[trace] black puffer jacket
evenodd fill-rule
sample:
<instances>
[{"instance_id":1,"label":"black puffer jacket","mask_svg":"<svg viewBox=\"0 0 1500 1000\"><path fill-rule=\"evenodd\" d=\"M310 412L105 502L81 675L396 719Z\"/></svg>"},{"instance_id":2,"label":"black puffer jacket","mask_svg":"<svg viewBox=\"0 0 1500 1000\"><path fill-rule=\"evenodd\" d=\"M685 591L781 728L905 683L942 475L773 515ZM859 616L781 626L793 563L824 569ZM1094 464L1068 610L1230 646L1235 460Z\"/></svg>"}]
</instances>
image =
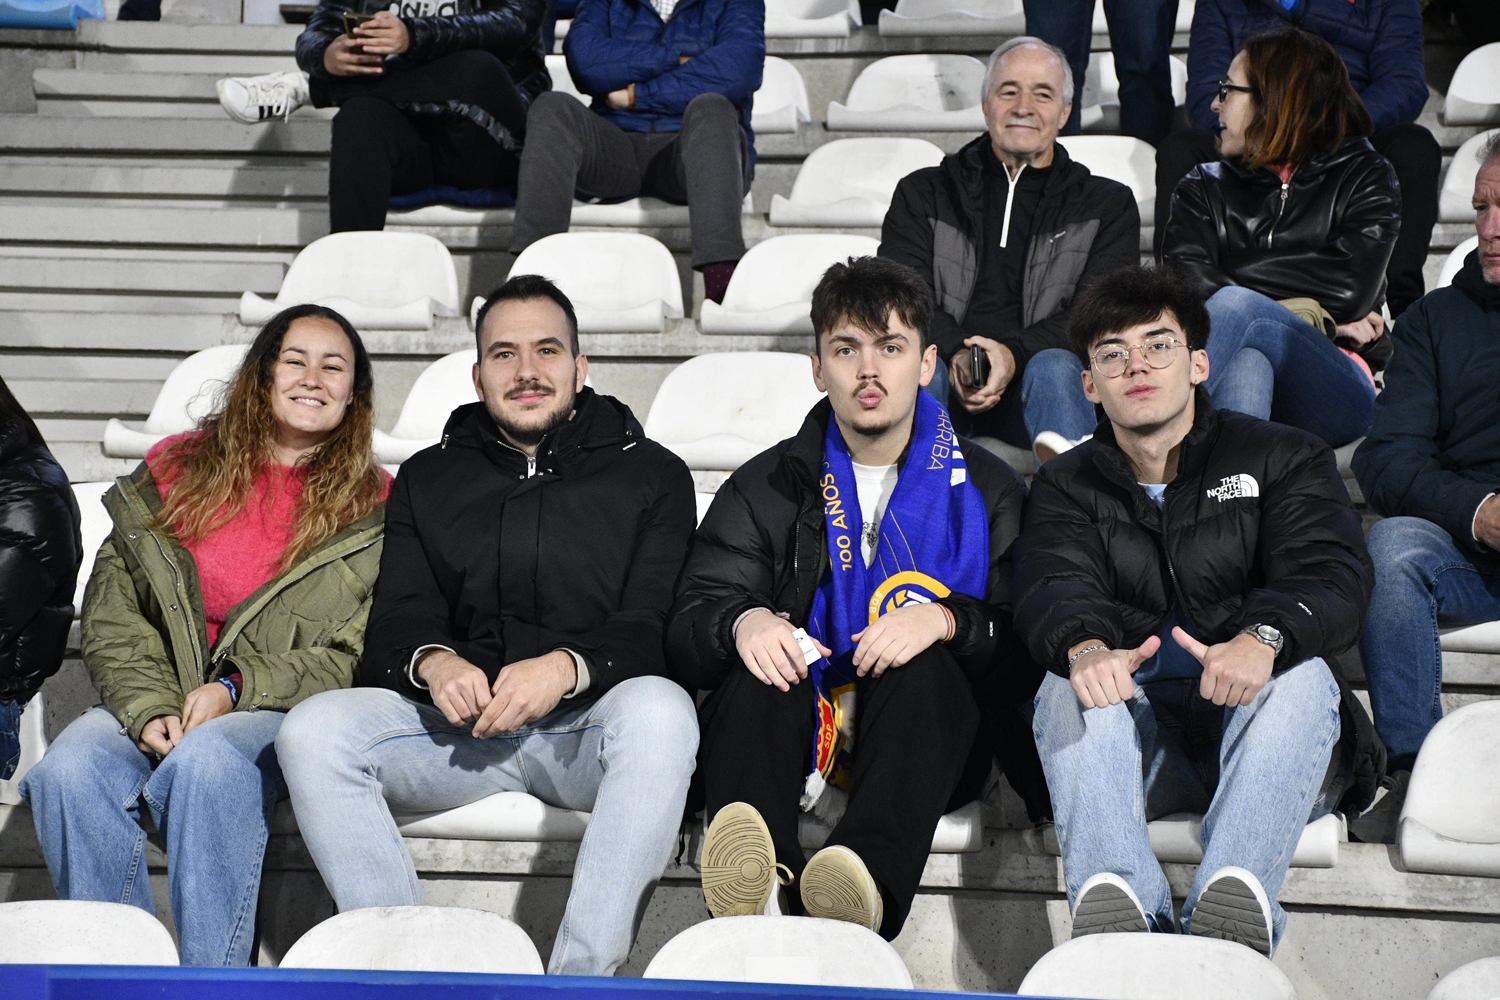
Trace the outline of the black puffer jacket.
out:
<instances>
[{"instance_id":1,"label":"black puffer jacket","mask_svg":"<svg viewBox=\"0 0 1500 1000\"><path fill-rule=\"evenodd\" d=\"M819 479L831 406L825 398L812 409L797 435L774 446L743 465L721 486L697 533L668 623L667 651L675 676L690 689L716 689L731 669L743 669L731 631L739 615L755 607L768 607L787 614L795 625L805 628L815 591L829 564ZM990 517L990 569L985 599L955 593L940 601L955 615L956 633L945 646L969 676L991 719L1015 722L992 727L1001 767L1037 816L1047 813L1046 792L1028 725L1016 712L1016 706L1030 702L1043 673L1027 656L1011 627L1011 547L1019 530L1025 487L1011 467L980 447L959 438L969 475L981 494ZM1025 735L1023 741L1006 738L1017 731Z\"/></svg>"},{"instance_id":2,"label":"black puffer jacket","mask_svg":"<svg viewBox=\"0 0 1500 1000\"><path fill-rule=\"evenodd\" d=\"M61 664L74 612L73 598L82 556L79 510L66 476L46 447L31 440L29 429L20 420L0 421L0 700L27 702Z\"/></svg>"},{"instance_id":3,"label":"black puffer jacket","mask_svg":"<svg viewBox=\"0 0 1500 1000\"><path fill-rule=\"evenodd\" d=\"M356 683L391 688L417 700L429 697L410 683L405 670L416 648L430 644L451 647L494 680L505 665L566 647L585 656L592 680L585 697L591 700L621 680L640 675L666 675L661 638L675 583L687 553L696 516L691 476L681 459L649 439L624 403L585 388L578 398L575 417L543 440L534 461L503 443L482 403L460 406L449 418L441 444L421 451L402 465L388 501L385 546Z\"/></svg>"},{"instance_id":4,"label":"black puffer jacket","mask_svg":"<svg viewBox=\"0 0 1500 1000\"><path fill-rule=\"evenodd\" d=\"M1068 677L1068 649L1093 637L1115 648L1133 648L1161 630L1174 606L1181 603L1192 635L1206 644L1223 643L1248 626L1267 623L1281 630L1286 643L1273 668L1276 673L1316 656L1329 661L1343 693L1344 764L1355 780L1352 803L1362 810L1372 800L1384 768L1384 752L1369 720L1340 675L1336 656L1357 643L1374 578L1360 523L1339 474L1332 449L1311 434L1230 411L1217 411L1202 388L1197 391L1195 424L1181 446L1178 475L1167 487L1161 510L1140 488L1106 418L1091 440L1043 466L1034 478L1016 556L1016 626L1036 659L1059 676Z\"/></svg>"},{"instance_id":5,"label":"black puffer jacket","mask_svg":"<svg viewBox=\"0 0 1500 1000\"><path fill-rule=\"evenodd\" d=\"M1348 138L1335 153L1308 156L1285 183L1269 168L1250 169L1237 160L1222 160L1196 166L1176 187L1162 247L1162 258L1185 270L1205 297L1225 286L1239 285L1278 300L1297 297L1314 297L1340 324L1354 321L1379 308L1385 297L1385 272L1399 230L1401 202L1393 167L1362 137ZM1389 337L1381 337L1361 353L1373 368L1383 367L1391 353Z\"/></svg>"}]
</instances>

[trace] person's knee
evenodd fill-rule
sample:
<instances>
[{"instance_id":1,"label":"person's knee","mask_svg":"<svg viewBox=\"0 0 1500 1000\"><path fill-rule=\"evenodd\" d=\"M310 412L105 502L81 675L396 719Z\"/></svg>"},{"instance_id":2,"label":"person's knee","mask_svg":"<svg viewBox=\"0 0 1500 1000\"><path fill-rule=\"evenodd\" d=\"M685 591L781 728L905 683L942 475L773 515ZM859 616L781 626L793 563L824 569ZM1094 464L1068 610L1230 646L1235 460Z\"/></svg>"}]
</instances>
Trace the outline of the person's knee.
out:
<instances>
[{"instance_id":1,"label":"person's knee","mask_svg":"<svg viewBox=\"0 0 1500 1000\"><path fill-rule=\"evenodd\" d=\"M362 741L368 711L392 697L401 697L393 692L378 687L324 692L301 702L288 713L277 734L275 741L276 754L283 771L290 779L308 767L335 761L343 754L354 752Z\"/></svg>"},{"instance_id":2,"label":"person's knee","mask_svg":"<svg viewBox=\"0 0 1500 1000\"><path fill-rule=\"evenodd\" d=\"M690 771L698 749L699 729L693 700L681 686L662 676L642 676L623 681L610 692L609 729L617 739L626 739L637 749L650 750L664 763L685 763Z\"/></svg>"},{"instance_id":3,"label":"person's knee","mask_svg":"<svg viewBox=\"0 0 1500 1000\"><path fill-rule=\"evenodd\" d=\"M1037 353L1027 360L1024 381L1029 385L1036 384L1081 389L1080 373L1083 369L1083 363L1073 351L1060 348L1051 348Z\"/></svg>"},{"instance_id":4,"label":"person's knee","mask_svg":"<svg viewBox=\"0 0 1500 1000\"><path fill-rule=\"evenodd\" d=\"M1230 285L1219 289L1210 296L1205 304L1216 322L1222 317L1234 316L1248 309L1260 306L1271 300L1259 292L1237 285Z\"/></svg>"},{"instance_id":5,"label":"person's knee","mask_svg":"<svg viewBox=\"0 0 1500 1000\"><path fill-rule=\"evenodd\" d=\"M1451 537L1439 526L1422 518L1410 517L1390 517L1377 522L1369 531L1367 545L1379 581L1399 575L1430 577L1434 562L1446 561L1445 553L1453 547Z\"/></svg>"},{"instance_id":6,"label":"person's knee","mask_svg":"<svg viewBox=\"0 0 1500 1000\"><path fill-rule=\"evenodd\" d=\"M174 786L185 780L194 782L213 781L228 781L239 783L247 772L258 767L259 762L232 739L224 726L215 724L224 720L217 719L199 726L187 734L158 767L158 774L164 771L171 771Z\"/></svg>"},{"instance_id":7,"label":"person's knee","mask_svg":"<svg viewBox=\"0 0 1500 1000\"><path fill-rule=\"evenodd\" d=\"M527 116L527 127L529 136L536 128L576 130L575 123L580 111L587 114L594 113L575 98L570 95L557 91L547 91L538 95L530 105Z\"/></svg>"},{"instance_id":8,"label":"person's knee","mask_svg":"<svg viewBox=\"0 0 1500 1000\"><path fill-rule=\"evenodd\" d=\"M1332 725L1336 739L1341 701L1340 689L1327 663L1322 658L1314 657L1298 664L1272 678L1265 696L1251 706L1258 720L1267 720L1286 727L1289 733L1304 732L1311 736Z\"/></svg>"},{"instance_id":9,"label":"person's knee","mask_svg":"<svg viewBox=\"0 0 1500 1000\"><path fill-rule=\"evenodd\" d=\"M705 93L693 98L686 107L682 120L682 131L684 135L719 134L732 134L739 126L739 112L732 102L720 93Z\"/></svg>"}]
</instances>

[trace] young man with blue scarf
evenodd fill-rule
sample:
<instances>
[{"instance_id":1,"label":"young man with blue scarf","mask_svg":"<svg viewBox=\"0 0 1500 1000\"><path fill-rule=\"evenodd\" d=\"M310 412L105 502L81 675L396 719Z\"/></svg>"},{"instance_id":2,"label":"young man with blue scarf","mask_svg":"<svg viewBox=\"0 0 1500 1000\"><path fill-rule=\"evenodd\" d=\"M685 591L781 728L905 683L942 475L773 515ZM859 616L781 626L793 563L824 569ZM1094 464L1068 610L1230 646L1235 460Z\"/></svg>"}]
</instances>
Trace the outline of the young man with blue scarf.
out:
<instances>
[{"instance_id":1,"label":"young man with blue scarf","mask_svg":"<svg viewBox=\"0 0 1500 1000\"><path fill-rule=\"evenodd\" d=\"M1202 813L1203 860L1180 912L1184 932L1240 942L1269 956L1281 937L1287 917L1275 900L1305 824L1336 808L1357 811L1371 803L1385 757L1365 713L1339 676L1335 655L1356 642L1373 582L1361 529L1329 447L1309 433L1213 407L1207 393L1209 316L1200 298L1170 272L1128 267L1100 280L1076 303L1069 331L1084 368L1083 391L1106 413L1092 440L1045 465L1034 479L1016 555L1017 628L1048 672L1035 699L1034 732L1054 804L1075 936L1106 931L1172 931L1175 927L1170 886L1150 847L1146 822L1177 812Z\"/></svg>"},{"instance_id":2,"label":"young man with blue scarf","mask_svg":"<svg viewBox=\"0 0 1500 1000\"><path fill-rule=\"evenodd\" d=\"M1016 705L1029 700L1041 675L1012 639L1009 618L1009 550L1017 531L1025 487L1011 468L955 435L948 412L923 390L939 361L928 334L934 308L931 291L913 270L887 259L865 257L829 268L814 293L812 377L829 396L810 412L800 432L746 463L721 487L696 536L669 625L667 654L680 681L711 692L700 712L700 768L710 820L701 863L706 901L714 916L777 912L850 920L893 939L906 919L940 816L973 798L990 767L992 742L1002 747L1002 766L1039 815L1047 807L1038 762L1027 732ZM822 850L806 861L797 833L805 811L833 828Z\"/></svg>"}]
</instances>

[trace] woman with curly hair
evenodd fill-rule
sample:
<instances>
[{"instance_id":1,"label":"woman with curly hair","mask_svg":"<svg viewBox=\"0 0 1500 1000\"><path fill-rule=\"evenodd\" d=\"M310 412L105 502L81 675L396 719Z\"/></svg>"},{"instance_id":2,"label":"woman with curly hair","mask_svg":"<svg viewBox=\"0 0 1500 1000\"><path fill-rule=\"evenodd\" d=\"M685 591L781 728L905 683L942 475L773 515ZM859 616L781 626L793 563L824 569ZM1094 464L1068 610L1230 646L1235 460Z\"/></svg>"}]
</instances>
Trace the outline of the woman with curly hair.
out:
<instances>
[{"instance_id":1,"label":"woman with curly hair","mask_svg":"<svg viewBox=\"0 0 1500 1000\"><path fill-rule=\"evenodd\" d=\"M371 453L373 379L370 360L354 327L333 310L306 304L280 312L258 334L217 409L196 431L162 440L132 475L121 478L103 499L115 526L100 551L84 595L82 653L103 703L70 725L22 782L50 873L61 898L114 901L154 911L145 858L147 819L165 839L172 907L184 965L245 965L249 961L264 850L275 803L287 795L273 744L285 712L314 693L349 686L358 662L380 558L389 479Z\"/></svg>"}]
</instances>

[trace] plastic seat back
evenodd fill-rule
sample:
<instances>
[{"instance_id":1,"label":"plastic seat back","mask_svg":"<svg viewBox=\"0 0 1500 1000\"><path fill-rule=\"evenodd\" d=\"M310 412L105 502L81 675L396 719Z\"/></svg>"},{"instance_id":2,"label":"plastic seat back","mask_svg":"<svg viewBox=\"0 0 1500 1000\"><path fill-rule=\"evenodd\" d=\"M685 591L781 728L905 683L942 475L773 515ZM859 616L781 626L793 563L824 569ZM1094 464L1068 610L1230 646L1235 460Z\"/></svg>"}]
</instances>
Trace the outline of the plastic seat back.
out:
<instances>
[{"instance_id":1,"label":"plastic seat back","mask_svg":"<svg viewBox=\"0 0 1500 1000\"><path fill-rule=\"evenodd\" d=\"M1464 142L1454 154L1441 186L1439 201L1439 222L1472 223L1474 218L1473 197L1476 178L1479 170L1482 153L1491 137L1500 132L1500 129L1491 129L1474 136Z\"/></svg>"},{"instance_id":2,"label":"plastic seat back","mask_svg":"<svg viewBox=\"0 0 1500 1000\"><path fill-rule=\"evenodd\" d=\"M1464 57L1455 71L1445 97L1443 118L1447 125L1475 125L1500 123L1500 42L1492 42L1475 49Z\"/></svg>"},{"instance_id":3,"label":"plastic seat back","mask_svg":"<svg viewBox=\"0 0 1500 1000\"><path fill-rule=\"evenodd\" d=\"M169 931L153 916L138 907L115 903L71 900L37 900L0 903L0 964L75 964L86 965L175 966L180 962Z\"/></svg>"},{"instance_id":4,"label":"plastic seat back","mask_svg":"<svg viewBox=\"0 0 1500 1000\"><path fill-rule=\"evenodd\" d=\"M903 137L844 138L824 144L808 156L797 173L789 201L795 205L829 205L854 197L888 207L897 184L903 178L914 171L940 163L944 154L939 147L925 140Z\"/></svg>"},{"instance_id":5,"label":"plastic seat back","mask_svg":"<svg viewBox=\"0 0 1500 1000\"><path fill-rule=\"evenodd\" d=\"M1444 262L1436 288L1449 286L1463 266L1468 255L1477 249L1479 236L1475 235L1462 242L1450 252Z\"/></svg>"},{"instance_id":6,"label":"plastic seat back","mask_svg":"<svg viewBox=\"0 0 1500 1000\"><path fill-rule=\"evenodd\" d=\"M1296 1000L1297 994L1288 977L1267 958L1238 943L1179 934L1099 933L1076 938L1048 951L1030 970L1016 991L1020 996L1096 998L1100 1000Z\"/></svg>"},{"instance_id":7,"label":"plastic seat back","mask_svg":"<svg viewBox=\"0 0 1500 1000\"><path fill-rule=\"evenodd\" d=\"M980 103L985 64L969 55L909 54L891 56L877 60L862 71L851 87L846 103L851 110L876 111L898 108L913 108L931 111L954 111L972 107Z\"/></svg>"},{"instance_id":8,"label":"plastic seat back","mask_svg":"<svg viewBox=\"0 0 1500 1000\"><path fill-rule=\"evenodd\" d=\"M335 233L312 242L294 258L275 300L278 309L301 303L326 302L335 299L347 300L371 309L398 309L426 299L441 306L443 315L459 315L460 302L459 286L451 256L442 242L425 234L383 231Z\"/></svg>"},{"instance_id":9,"label":"plastic seat back","mask_svg":"<svg viewBox=\"0 0 1500 1000\"><path fill-rule=\"evenodd\" d=\"M638 329L661 329L663 316L678 317L683 316L682 282L672 254L661 242L640 233L572 232L549 235L529 246L516 258L509 275L540 274L554 281L574 303L582 330ZM629 317L640 317L643 325L630 326ZM655 315L654 325L645 325L648 315Z\"/></svg>"},{"instance_id":10,"label":"plastic seat back","mask_svg":"<svg viewBox=\"0 0 1500 1000\"><path fill-rule=\"evenodd\" d=\"M408 394L392 433L393 437L409 439L435 439L439 437L452 411L460 406L479 399L471 378L476 356L475 349L466 349L448 355L432 363L417 378Z\"/></svg>"},{"instance_id":11,"label":"plastic seat back","mask_svg":"<svg viewBox=\"0 0 1500 1000\"><path fill-rule=\"evenodd\" d=\"M1427 995L1427 1000L1492 1000L1500 995L1500 957L1489 957L1470 962L1444 975Z\"/></svg>"},{"instance_id":12,"label":"plastic seat back","mask_svg":"<svg viewBox=\"0 0 1500 1000\"><path fill-rule=\"evenodd\" d=\"M83 594L99 550L113 528L113 522L102 503L103 495L114 485L113 481L71 484L81 515L82 559L74 597L75 619L81 615Z\"/></svg>"},{"instance_id":13,"label":"plastic seat back","mask_svg":"<svg viewBox=\"0 0 1500 1000\"><path fill-rule=\"evenodd\" d=\"M673 369L662 382L644 422L645 435L673 449L724 434L741 440L750 456L796 433L808 412L822 397L812 378L810 363L806 355L780 352L730 352L698 355Z\"/></svg>"},{"instance_id":14,"label":"plastic seat back","mask_svg":"<svg viewBox=\"0 0 1500 1000\"><path fill-rule=\"evenodd\" d=\"M279 965L283 968L306 968L526 974L541 975L544 967L533 943L519 925L493 912L456 907L402 906L347 910L313 927L289 949Z\"/></svg>"},{"instance_id":15,"label":"plastic seat back","mask_svg":"<svg viewBox=\"0 0 1500 1000\"><path fill-rule=\"evenodd\" d=\"M578 90L571 76L566 63L566 57L562 55L547 55L544 60L552 82L552 90L571 95L586 105L591 104L591 98Z\"/></svg>"},{"instance_id":16,"label":"plastic seat back","mask_svg":"<svg viewBox=\"0 0 1500 1000\"><path fill-rule=\"evenodd\" d=\"M894 947L873 932L849 922L806 917L732 916L702 922L686 929L666 943L648 965L643 978L798 984L873 989L912 989L911 975Z\"/></svg>"},{"instance_id":17,"label":"plastic seat back","mask_svg":"<svg viewBox=\"0 0 1500 1000\"><path fill-rule=\"evenodd\" d=\"M1021 0L898 0L894 13L899 16L909 18L932 18L950 14L961 13L984 19L1001 19L1012 18L1021 11Z\"/></svg>"},{"instance_id":18,"label":"plastic seat back","mask_svg":"<svg viewBox=\"0 0 1500 1000\"><path fill-rule=\"evenodd\" d=\"M213 412L222 401L222 395L237 372L245 356L249 345L220 345L194 353L178 364L167 377L155 401L145 424L145 433L160 435L179 434L195 429L202 418Z\"/></svg>"},{"instance_id":19,"label":"plastic seat back","mask_svg":"<svg viewBox=\"0 0 1500 1000\"><path fill-rule=\"evenodd\" d=\"M1120 104L1118 79L1113 52L1106 51L1091 53L1084 81L1079 97L1085 110L1104 105L1116 105ZM1185 104L1188 75L1187 65L1180 57L1170 56L1171 83L1174 105L1180 106Z\"/></svg>"},{"instance_id":20,"label":"plastic seat back","mask_svg":"<svg viewBox=\"0 0 1500 1000\"><path fill-rule=\"evenodd\" d=\"M1480 701L1452 711L1428 733L1415 764L1401 816L1402 825L1414 819L1438 836L1462 843L1492 845L1500 851L1500 701Z\"/></svg>"},{"instance_id":21,"label":"plastic seat back","mask_svg":"<svg viewBox=\"0 0 1500 1000\"><path fill-rule=\"evenodd\" d=\"M827 268L850 257L875 255L879 247L878 241L870 237L845 234L792 234L771 238L751 247L737 267L724 296L723 308L734 311L756 311L796 302L810 302L814 290Z\"/></svg>"},{"instance_id":22,"label":"plastic seat back","mask_svg":"<svg viewBox=\"0 0 1500 1000\"><path fill-rule=\"evenodd\" d=\"M794 64L780 57L767 56L765 60L762 85L753 95L752 124L756 132L774 131L778 132L795 131L798 124L811 121L810 104L805 82Z\"/></svg>"},{"instance_id":23,"label":"plastic seat back","mask_svg":"<svg viewBox=\"0 0 1500 1000\"><path fill-rule=\"evenodd\" d=\"M1067 149L1070 157L1086 166L1093 174L1120 182L1130 188L1136 199L1142 225L1152 225L1154 218L1156 150L1149 144L1132 136L1087 135L1061 137L1057 140Z\"/></svg>"}]
</instances>

